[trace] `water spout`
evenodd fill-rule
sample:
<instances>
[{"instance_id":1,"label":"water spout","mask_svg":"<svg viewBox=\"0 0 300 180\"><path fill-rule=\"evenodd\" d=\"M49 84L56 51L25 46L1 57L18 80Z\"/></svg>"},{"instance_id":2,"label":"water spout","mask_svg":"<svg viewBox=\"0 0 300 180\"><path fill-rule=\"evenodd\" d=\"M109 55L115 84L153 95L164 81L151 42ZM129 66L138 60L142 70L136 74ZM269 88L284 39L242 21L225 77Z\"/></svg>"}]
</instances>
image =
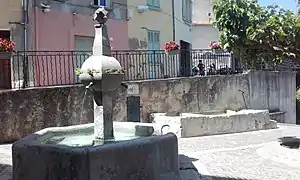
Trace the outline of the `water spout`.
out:
<instances>
[{"instance_id":1,"label":"water spout","mask_svg":"<svg viewBox=\"0 0 300 180\"><path fill-rule=\"evenodd\" d=\"M86 89L89 89L93 84L93 82L90 82L90 84L86 86Z\"/></svg>"}]
</instances>

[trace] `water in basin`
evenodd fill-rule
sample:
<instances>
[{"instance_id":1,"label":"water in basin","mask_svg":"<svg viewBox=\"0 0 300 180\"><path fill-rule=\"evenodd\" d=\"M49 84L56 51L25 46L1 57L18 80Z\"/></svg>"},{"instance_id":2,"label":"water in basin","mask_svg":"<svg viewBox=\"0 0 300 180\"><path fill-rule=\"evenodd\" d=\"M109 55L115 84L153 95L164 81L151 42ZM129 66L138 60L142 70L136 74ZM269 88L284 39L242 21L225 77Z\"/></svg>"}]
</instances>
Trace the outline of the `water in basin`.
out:
<instances>
[{"instance_id":1,"label":"water in basin","mask_svg":"<svg viewBox=\"0 0 300 180\"><path fill-rule=\"evenodd\" d=\"M83 134L78 133L76 134L54 134L40 143L45 144L49 144L62 145L74 147L78 147L87 146L96 145L96 144L93 143L95 139L93 133L87 133ZM114 134L115 138L111 140L106 140L105 142L101 142L97 141L97 145L121 141L131 140L139 137L131 133L118 132L114 132Z\"/></svg>"}]
</instances>

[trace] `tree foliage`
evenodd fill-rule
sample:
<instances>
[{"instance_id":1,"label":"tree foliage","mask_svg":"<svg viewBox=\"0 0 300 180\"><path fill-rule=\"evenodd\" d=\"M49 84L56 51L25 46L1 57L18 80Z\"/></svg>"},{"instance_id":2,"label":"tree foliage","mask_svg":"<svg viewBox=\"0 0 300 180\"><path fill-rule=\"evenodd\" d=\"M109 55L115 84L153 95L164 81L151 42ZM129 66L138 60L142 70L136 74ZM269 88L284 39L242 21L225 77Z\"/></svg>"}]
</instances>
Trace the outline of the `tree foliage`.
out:
<instances>
[{"instance_id":1,"label":"tree foliage","mask_svg":"<svg viewBox=\"0 0 300 180\"><path fill-rule=\"evenodd\" d=\"M289 10L284 10L277 6L272 6L264 7L258 4L257 0L213 0L213 9L215 17L214 23L219 30L221 34L220 40L223 47L228 50L240 55L241 59L246 60L246 62L260 61L262 60L277 63L286 58L292 58L300 60L300 21L298 15Z\"/></svg>"}]
</instances>

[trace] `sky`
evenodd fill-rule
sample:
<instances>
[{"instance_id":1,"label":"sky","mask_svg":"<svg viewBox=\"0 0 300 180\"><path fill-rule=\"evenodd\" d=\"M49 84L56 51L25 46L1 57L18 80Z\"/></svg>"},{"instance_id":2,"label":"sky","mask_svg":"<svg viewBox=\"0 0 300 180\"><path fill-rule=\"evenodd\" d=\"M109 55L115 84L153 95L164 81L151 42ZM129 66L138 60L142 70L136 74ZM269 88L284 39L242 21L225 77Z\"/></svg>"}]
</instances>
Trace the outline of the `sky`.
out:
<instances>
[{"instance_id":1,"label":"sky","mask_svg":"<svg viewBox=\"0 0 300 180\"><path fill-rule=\"evenodd\" d=\"M296 7L297 5L296 1L298 0L259 0L260 4L265 6L268 5L276 4L286 9L290 9L291 10L296 11Z\"/></svg>"}]
</instances>

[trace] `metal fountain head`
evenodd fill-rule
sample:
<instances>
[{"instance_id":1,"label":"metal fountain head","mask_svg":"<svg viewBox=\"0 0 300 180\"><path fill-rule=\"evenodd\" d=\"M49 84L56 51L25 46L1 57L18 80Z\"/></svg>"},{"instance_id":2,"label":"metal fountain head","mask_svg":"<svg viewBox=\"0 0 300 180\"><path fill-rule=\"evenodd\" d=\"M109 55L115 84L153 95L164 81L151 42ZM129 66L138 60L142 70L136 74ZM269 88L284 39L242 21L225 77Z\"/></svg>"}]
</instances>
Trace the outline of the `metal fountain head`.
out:
<instances>
[{"instance_id":1,"label":"metal fountain head","mask_svg":"<svg viewBox=\"0 0 300 180\"><path fill-rule=\"evenodd\" d=\"M103 92L108 92L115 91L121 85L124 75L122 68L119 62L113 57L103 55L103 38L102 29L103 25L107 22L108 16L108 11L103 7L99 7L95 12L93 18L97 23L95 26L95 36L93 48L93 55L87 59L85 61L82 65L79 76L80 81L85 85L87 89L96 92L102 91Z\"/></svg>"},{"instance_id":2,"label":"metal fountain head","mask_svg":"<svg viewBox=\"0 0 300 180\"><path fill-rule=\"evenodd\" d=\"M102 6L96 10L94 14L93 20L96 21L101 25L103 25L107 22L108 18L108 11Z\"/></svg>"}]
</instances>

